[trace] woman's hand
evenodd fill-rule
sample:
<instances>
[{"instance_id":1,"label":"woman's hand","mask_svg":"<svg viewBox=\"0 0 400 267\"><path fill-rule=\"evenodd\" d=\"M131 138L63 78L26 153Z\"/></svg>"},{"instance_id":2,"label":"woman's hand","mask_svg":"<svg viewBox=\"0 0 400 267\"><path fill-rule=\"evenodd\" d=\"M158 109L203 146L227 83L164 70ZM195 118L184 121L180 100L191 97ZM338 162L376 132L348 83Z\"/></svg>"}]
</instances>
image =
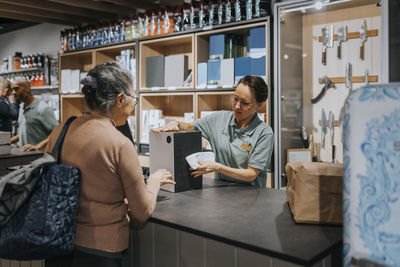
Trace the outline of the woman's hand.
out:
<instances>
[{"instance_id":1,"label":"woman's hand","mask_svg":"<svg viewBox=\"0 0 400 267\"><path fill-rule=\"evenodd\" d=\"M165 132L176 131L176 132L180 131L179 124L179 122L177 121L172 121L170 122L164 126L160 128L154 129L150 129L154 132Z\"/></svg>"},{"instance_id":2,"label":"woman's hand","mask_svg":"<svg viewBox=\"0 0 400 267\"><path fill-rule=\"evenodd\" d=\"M195 170L192 173L191 171L191 175L195 177L195 178L204 174L206 174L212 172L218 172L221 168L222 165L220 163L214 162L199 162L200 166Z\"/></svg>"},{"instance_id":3,"label":"woman's hand","mask_svg":"<svg viewBox=\"0 0 400 267\"><path fill-rule=\"evenodd\" d=\"M37 151L41 149L40 147L36 145L37 146L30 144L28 144L22 147L22 151Z\"/></svg>"},{"instance_id":4,"label":"woman's hand","mask_svg":"<svg viewBox=\"0 0 400 267\"><path fill-rule=\"evenodd\" d=\"M167 170L165 169L159 169L153 173L149 176L149 179L155 179L159 180L159 181L161 185L168 184L175 184L175 182L173 180L172 174Z\"/></svg>"}]
</instances>

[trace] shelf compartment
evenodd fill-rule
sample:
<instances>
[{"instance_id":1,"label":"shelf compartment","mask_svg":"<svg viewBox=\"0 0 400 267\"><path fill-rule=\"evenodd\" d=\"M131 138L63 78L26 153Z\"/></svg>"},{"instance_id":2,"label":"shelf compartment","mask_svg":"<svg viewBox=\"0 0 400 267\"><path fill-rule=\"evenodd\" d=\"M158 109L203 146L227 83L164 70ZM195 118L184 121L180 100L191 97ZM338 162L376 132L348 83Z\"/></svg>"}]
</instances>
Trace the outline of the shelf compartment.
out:
<instances>
[{"instance_id":1,"label":"shelf compartment","mask_svg":"<svg viewBox=\"0 0 400 267\"><path fill-rule=\"evenodd\" d=\"M173 94L159 93L141 93L140 96L140 114L143 114L143 110L147 110L158 109L162 111L163 118L175 119L183 121L184 117L184 113L189 112L194 112L195 108L195 93L177 93ZM140 120L140 140L142 140L143 119L141 115Z\"/></svg>"},{"instance_id":2,"label":"shelf compartment","mask_svg":"<svg viewBox=\"0 0 400 267\"><path fill-rule=\"evenodd\" d=\"M204 92L196 94L196 100L197 108L195 120L196 119L200 118L201 111L207 111L224 110L233 111L233 97L236 92L232 91L230 92ZM257 111L259 113L267 113L267 105L265 101Z\"/></svg>"},{"instance_id":3,"label":"shelf compartment","mask_svg":"<svg viewBox=\"0 0 400 267\"><path fill-rule=\"evenodd\" d=\"M83 95L61 95L61 121L63 121L68 118L72 116L81 116L83 112L90 112L90 109L87 107L86 102Z\"/></svg>"},{"instance_id":4,"label":"shelf compartment","mask_svg":"<svg viewBox=\"0 0 400 267\"><path fill-rule=\"evenodd\" d=\"M238 35L243 36L244 41L243 50L243 56L247 56L247 38L250 33L250 29L261 27L265 26L266 30L266 80L268 83L269 71L268 65L269 63L268 51L270 50L269 43L269 21L264 21L252 24L247 24L238 26L219 29L209 31L201 32L195 34L195 56L194 75L195 87L197 87L197 64L207 62L210 58L210 52L209 48L210 44L210 36L218 34L225 34Z\"/></svg>"},{"instance_id":5,"label":"shelf compartment","mask_svg":"<svg viewBox=\"0 0 400 267\"><path fill-rule=\"evenodd\" d=\"M188 56L188 65L189 73L193 70L194 60L194 34L187 34L178 36L165 38L156 39L140 42L140 48L139 77L140 79L139 84L141 89L148 90L152 88L146 88L146 58L152 56L161 56L180 55L184 55ZM193 80L192 83L189 87L193 88Z\"/></svg>"},{"instance_id":6,"label":"shelf compartment","mask_svg":"<svg viewBox=\"0 0 400 267\"><path fill-rule=\"evenodd\" d=\"M127 43L129 44L115 45L117 46L99 48L95 50L95 63L96 65L111 61L115 61L116 57L120 55L122 50L130 49L134 51L133 57L134 55L135 57L135 43Z\"/></svg>"},{"instance_id":7,"label":"shelf compartment","mask_svg":"<svg viewBox=\"0 0 400 267\"><path fill-rule=\"evenodd\" d=\"M228 110L232 110L233 106L232 102L234 94L234 90L230 92L207 92L197 93L196 96L197 112L196 110L195 119L196 119L200 118L201 111L205 111Z\"/></svg>"},{"instance_id":8,"label":"shelf compartment","mask_svg":"<svg viewBox=\"0 0 400 267\"><path fill-rule=\"evenodd\" d=\"M79 69L79 70L87 72L88 71L93 67L94 63L93 57L94 55L94 51L82 51L80 52L71 53L65 54L61 54L60 57L60 69Z\"/></svg>"}]
</instances>

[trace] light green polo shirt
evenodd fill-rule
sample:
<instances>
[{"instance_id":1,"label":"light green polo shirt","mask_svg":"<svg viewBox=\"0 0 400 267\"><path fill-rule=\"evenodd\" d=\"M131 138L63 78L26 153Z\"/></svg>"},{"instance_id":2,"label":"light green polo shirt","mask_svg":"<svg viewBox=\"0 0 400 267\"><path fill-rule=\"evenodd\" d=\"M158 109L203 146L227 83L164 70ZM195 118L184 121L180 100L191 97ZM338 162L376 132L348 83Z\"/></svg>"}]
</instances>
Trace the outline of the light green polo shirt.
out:
<instances>
[{"instance_id":1,"label":"light green polo shirt","mask_svg":"<svg viewBox=\"0 0 400 267\"><path fill-rule=\"evenodd\" d=\"M257 115L252 120L249 125L244 128L239 128L234 117L233 111L217 111L204 118L199 119L194 122L194 129L202 132L202 136L209 141L215 155L215 161L224 165L235 168L247 169L248 166L261 170L258 176L251 184L262 187L266 187L266 169L270 164L274 143L274 136L271 127L259 119ZM232 181L241 183L242 182L219 173L216 173L216 179Z\"/></svg>"},{"instance_id":2,"label":"light green polo shirt","mask_svg":"<svg viewBox=\"0 0 400 267\"><path fill-rule=\"evenodd\" d=\"M54 114L52 108L44 102L36 99L25 109L21 109L18 121L18 126L19 144L21 147L28 144L36 145L46 138L51 132L58 124Z\"/></svg>"}]
</instances>

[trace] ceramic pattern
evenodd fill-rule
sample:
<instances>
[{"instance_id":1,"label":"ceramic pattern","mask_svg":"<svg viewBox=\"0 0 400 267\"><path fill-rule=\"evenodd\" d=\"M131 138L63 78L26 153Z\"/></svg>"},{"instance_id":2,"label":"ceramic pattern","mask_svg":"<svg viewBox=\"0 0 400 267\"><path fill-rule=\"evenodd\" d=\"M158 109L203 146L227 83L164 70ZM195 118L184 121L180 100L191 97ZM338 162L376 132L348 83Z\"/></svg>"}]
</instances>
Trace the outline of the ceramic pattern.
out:
<instances>
[{"instance_id":1,"label":"ceramic pattern","mask_svg":"<svg viewBox=\"0 0 400 267\"><path fill-rule=\"evenodd\" d=\"M346 111L344 124L345 132L344 149L345 153L344 162L345 174L343 187L344 191L343 207L344 229L344 265L349 267L352 256L361 255L371 260L391 266L400 266L400 233L399 229L400 219L400 105L400 85L384 85L379 87L367 86L352 93L346 102ZM351 129L356 120L361 121L363 129ZM357 153L351 149L360 150L362 158L354 158ZM363 115L356 118L350 116L355 113ZM352 138L351 134L360 136L354 145L356 138Z\"/></svg>"}]
</instances>

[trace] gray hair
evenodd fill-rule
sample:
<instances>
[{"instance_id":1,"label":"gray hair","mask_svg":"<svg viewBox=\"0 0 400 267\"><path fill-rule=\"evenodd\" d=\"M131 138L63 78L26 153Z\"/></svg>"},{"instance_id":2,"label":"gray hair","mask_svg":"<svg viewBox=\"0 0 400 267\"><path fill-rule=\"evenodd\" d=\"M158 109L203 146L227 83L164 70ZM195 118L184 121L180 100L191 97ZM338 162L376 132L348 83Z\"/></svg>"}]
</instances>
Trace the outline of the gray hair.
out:
<instances>
[{"instance_id":1,"label":"gray hair","mask_svg":"<svg viewBox=\"0 0 400 267\"><path fill-rule=\"evenodd\" d=\"M99 111L104 114L109 114L111 107L115 102L118 94L122 92L128 95L133 87L132 78L130 72L121 67L120 65L115 62L109 62L102 64L95 67L88 72L87 77L91 77L89 79L85 78L80 81L84 85L82 89L87 104L90 109ZM95 82L92 82L94 78Z\"/></svg>"}]
</instances>

